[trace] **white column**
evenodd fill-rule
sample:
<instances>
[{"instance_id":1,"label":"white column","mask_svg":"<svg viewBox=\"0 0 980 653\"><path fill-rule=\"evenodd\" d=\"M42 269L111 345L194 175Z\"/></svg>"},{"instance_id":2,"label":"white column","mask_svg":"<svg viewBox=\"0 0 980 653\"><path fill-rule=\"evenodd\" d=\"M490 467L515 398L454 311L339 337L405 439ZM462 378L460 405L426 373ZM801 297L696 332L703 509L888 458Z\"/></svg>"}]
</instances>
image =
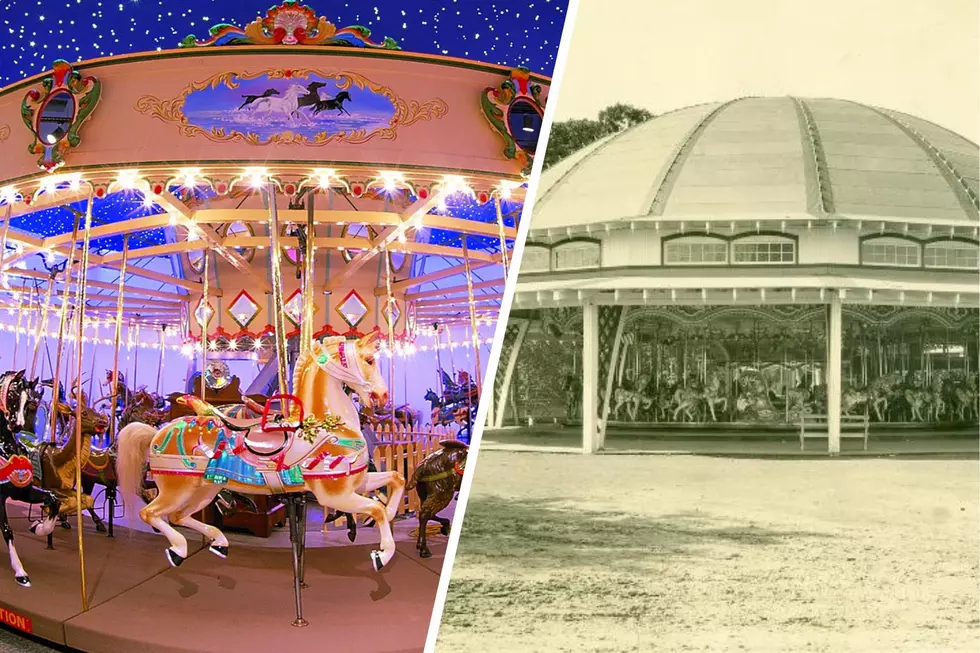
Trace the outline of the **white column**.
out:
<instances>
[{"instance_id":1,"label":"white column","mask_svg":"<svg viewBox=\"0 0 980 653\"><path fill-rule=\"evenodd\" d=\"M583 453L590 454L598 450L598 369L599 331L598 306L587 302L583 307L583 357L582 362L583 382L582 386L583 436Z\"/></svg>"},{"instance_id":2,"label":"white column","mask_svg":"<svg viewBox=\"0 0 980 653\"><path fill-rule=\"evenodd\" d=\"M840 451L841 395L842 365L841 347L842 341L842 317L840 292L833 289L830 293L830 303L828 313L828 325L827 342L828 346L827 367L827 404L828 452L832 455L838 455Z\"/></svg>"}]
</instances>

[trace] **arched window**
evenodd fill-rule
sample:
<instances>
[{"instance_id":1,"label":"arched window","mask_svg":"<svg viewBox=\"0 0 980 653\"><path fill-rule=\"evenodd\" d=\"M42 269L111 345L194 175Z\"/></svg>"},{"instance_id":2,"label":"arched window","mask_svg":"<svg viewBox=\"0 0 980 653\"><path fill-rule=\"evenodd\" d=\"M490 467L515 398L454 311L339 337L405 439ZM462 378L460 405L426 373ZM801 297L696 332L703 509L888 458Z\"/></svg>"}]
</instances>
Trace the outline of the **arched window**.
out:
<instances>
[{"instance_id":1,"label":"arched window","mask_svg":"<svg viewBox=\"0 0 980 653\"><path fill-rule=\"evenodd\" d=\"M521 264L521 273L527 273L548 272L550 269L551 251L549 247L528 243L525 247Z\"/></svg>"},{"instance_id":2,"label":"arched window","mask_svg":"<svg viewBox=\"0 0 980 653\"><path fill-rule=\"evenodd\" d=\"M920 266L921 250L920 244L914 241L896 237L883 236L863 240L861 244L861 262L865 264L889 266L916 267Z\"/></svg>"},{"instance_id":3,"label":"arched window","mask_svg":"<svg viewBox=\"0 0 980 653\"><path fill-rule=\"evenodd\" d=\"M924 254L924 265L928 268L945 268L968 269L974 270L978 269L978 253L980 253L980 245L972 242L953 240L926 242Z\"/></svg>"},{"instance_id":4,"label":"arched window","mask_svg":"<svg viewBox=\"0 0 980 653\"><path fill-rule=\"evenodd\" d=\"M593 241L572 241L555 245L553 249L553 270L567 270L593 268L600 267L600 243Z\"/></svg>"},{"instance_id":5,"label":"arched window","mask_svg":"<svg viewBox=\"0 0 980 653\"><path fill-rule=\"evenodd\" d=\"M732 263L737 264L783 264L796 262L796 243L793 239L776 235L754 235L739 238L732 243Z\"/></svg>"},{"instance_id":6,"label":"arched window","mask_svg":"<svg viewBox=\"0 0 980 653\"><path fill-rule=\"evenodd\" d=\"M665 241L664 246L664 263L668 265L722 265L728 263L728 242L720 238L708 236L684 236Z\"/></svg>"}]
</instances>

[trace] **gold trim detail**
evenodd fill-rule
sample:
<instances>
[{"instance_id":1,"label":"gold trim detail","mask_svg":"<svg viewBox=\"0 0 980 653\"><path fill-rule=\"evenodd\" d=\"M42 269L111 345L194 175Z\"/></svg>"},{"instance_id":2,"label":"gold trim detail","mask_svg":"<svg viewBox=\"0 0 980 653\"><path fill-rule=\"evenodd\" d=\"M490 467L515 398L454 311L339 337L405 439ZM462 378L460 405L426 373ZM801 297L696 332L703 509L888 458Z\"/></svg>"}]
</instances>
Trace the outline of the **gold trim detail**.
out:
<instances>
[{"instance_id":1,"label":"gold trim detail","mask_svg":"<svg viewBox=\"0 0 980 653\"><path fill-rule=\"evenodd\" d=\"M378 137L384 140L394 140L397 136L397 128L409 126L419 121L442 119L449 111L448 103L439 98L424 101L410 100L399 97L388 87L378 84L359 74L347 72L326 73L316 69L303 68L299 69L269 69L254 73L243 74L232 72L219 73L204 81L191 84L175 97L167 100L150 95L139 97L134 108L144 115L150 115L164 122L177 123L179 134L190 137L201 135L214 142L226 142L243 141L252 145L263 145L276 143L321 146L334 142L361 144ZM327 80L335 80L337 90L342 91L353 87L382 95L391 101L396 110L388 126L369 132L363 129L347 132L342 131L329 135L322 131L312 138L290 131L275 134L263 141L257 134L219 128L205 129L190 123L182 111L187 97L193 92L221 86L232 89L240 87L236 80L251 80L267 75L269 79L307 79L311 74Z\"/></svg>"}]
</instances>

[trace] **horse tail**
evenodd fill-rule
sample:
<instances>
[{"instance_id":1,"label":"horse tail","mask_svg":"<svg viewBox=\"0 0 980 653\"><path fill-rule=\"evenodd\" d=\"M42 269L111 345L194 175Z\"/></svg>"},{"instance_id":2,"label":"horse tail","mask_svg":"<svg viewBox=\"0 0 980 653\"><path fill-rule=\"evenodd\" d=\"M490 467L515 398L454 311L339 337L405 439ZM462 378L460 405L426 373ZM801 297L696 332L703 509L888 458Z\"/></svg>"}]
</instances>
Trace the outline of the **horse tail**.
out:
<instances>
[{"instance_id":1,"label":"horse tail","mask_svg":"<svg viewBox=\"0 0 980 653\"><path fill-rule=\"evenodd\" d=\"M151 443L157 433L157 429L146 424L136 422L128 425L121 430L117 436L118 446L116 461L116 470L118 486L122 493L123 503L126 509L127 517L137 512L136 506L143 484L144 466L148 458Z\"/></svg>"}]
</instances>

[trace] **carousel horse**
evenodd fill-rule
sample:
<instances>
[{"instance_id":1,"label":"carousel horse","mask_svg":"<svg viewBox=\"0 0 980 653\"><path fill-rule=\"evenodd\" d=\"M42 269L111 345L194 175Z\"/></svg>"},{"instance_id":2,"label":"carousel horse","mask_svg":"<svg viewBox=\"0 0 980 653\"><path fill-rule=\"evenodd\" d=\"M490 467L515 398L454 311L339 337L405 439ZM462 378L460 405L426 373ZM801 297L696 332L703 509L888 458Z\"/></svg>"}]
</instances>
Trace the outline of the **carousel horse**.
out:
<instances>
[{"instance_id":1,"label":"carousel horse","mask_svg":"<svg viewBox=\"0 0 980 653\"><path fill-rule=\"evenodd\" d=\"M120 430L131 423L137 422L154 426L158 426L166 420L167 414L166 410L158 409L159 398L142 388L132 395L132 400L122 412L120 417L118 426Z\"/></svg>"},{"instance_id":2,"label":"carousel horse","mask_svg":"<svg viewBox=\"0 0 980 653\"><path fill-rule=\"evenodd\" d=\"M953 394L955 401L955 411L960 421L964 422L975 418L978 413L978 407L977 403L978 397L975 388L975 383L976 375L971 375L972 378L963 379L955 381L953 385Z\"/></svg>"},{"instance_id":3,"label":"carousel horse","mask_svg":"<svg viewBox=\"0 0 980 653\"><path fill-rule=\"evenodd\" d=\"M28 456L29 452L18 436L33 429L41 397L37 387L39 380L27 381L22 370L17 372L9 371L0 376L0 528L7 546L16 583L24 587L30 587L30 580L17 553L6 510L6 502L10 499L29 504L40 504L42 508L42 519L31 523L30 532L46 537L54 531L61 502L52 492L33 486L34 475L33 467Z\"/></svg>"},{"instance_id":4,"label":"carousel horse","mask_svg":"<svg viewBox=\"0 0 980 653\"><path fill-rule=\"evenodd\" d=\"M578 414L582 399L582 378L573 374L568 374L563 377L561 384L561 390L564 394L566 399L566 419L571 420L576 418Z\"/></svg>"},{"instance_id":5,"label":"carousel horse","mask_svg":"<svg viewBox=\"0 0 980 653\"><path fill-rule=\"evenodd\" d=\"M728 400L724 393L721 376L716 370L708 376L707 382L701 390L701 399L705 407L709 413L712 421L718 422L715 407L719 405L722 410L727 409L728 404Z\"/></svg>"},{"instance_id":6,"label":"carousel horse","mask_svg":"<svg viewBox=\"0 0 980 653\"><path fill-rule=\"evenodd\" d=\"M404 404L394 409L394 420L408 429L412 430L417 426L421 426L421 421L419 412L415 410L408 404ZM370 419L373 423L378 424L391 423L392 417L392 413L390 405L385 407L373 410Z\"/></svg>"},{"instance_id":7,"label":"carousel horse","mask_svg":"<svg viewBox=\"0 0 980 653\"><path fill-rule=\"evenodd\" d=\"M678 387L673 394L672 404L673 408L672 415L673 420L677 421L682 412L686 417L686 421L694 422L696 419L694 412L698 407L701 397L701 393L692 387Z\"/></svg>"},{"instance_id":8,"label":"carousel horse","mask_svg":"<svg viewBox=\"0 0 980 653\"><path fill-rule=\"evenodd\" d=\"M156 498L138 513L143 521L163 532L170 544L165 553L171 565L179 566L188 556L187 540L171 524L187 527L204 535L210 542L209 551L222 558L228 555L229 543L222 531L191 516L210 503L223 488L246 494L300 494L311 491L324 509L371 516L380 530L381 550L369 554L375 570L380 571L394 557L395 547L390 526L400 503L406 480L399 472L368 472L367 449L356 407L344 391L344 383L356 390L363 406L385 405L389 391L375 361L380 347L376 331L353 342L337 336L313 343L309 351L299 356L294 368L292 395L273 396L267 403L260 421L237 420L203 407L194 408L198 415L175 419L158 429L142 424L131 424L120 432L117 471L119 483L128 502L135 496L147 459L159 492ZM293 553L302 583L304 530L293 536ZM388 506L362 495L388 485L393 487ZM280 414L270 414L275 401L280 401ZM202 400L186 395L185 400L192 405ZM295 505L300 515L305 514L305 504Z\"/></svg>"},{"instance_id":9,"label":"carousel horse","mask_svg":"<svg viewBox=\"0 0 980 653\"><path fill-rule=\"evenodd\" d=\"M96 405L103 401L112 399L114 394L116 398L116 406L113 412L120 412L125 410L133 401L133 392L127 387L125 374L118 372L114 381L112 370L107 369L103 385L109 389L108 393L104 396L100 398Z\"/></svg>"},{"instance_id":10,"label":"carousel horse","mask_svg":"<svg viewBox=\"0 0 980 653\"><path fill-rule=\"evenodd\" d=\"M418 514L419 523L417 541L417 547L420 557L427 558L432 555L427 546L427 525L429 521L439 522L442 535L449 535L451 523L449 519L439 517L437 513L447 507L460 488L469 446L457 440L444 440L439 443L441 448L425 457L419 464L406 487L408 491L415 489L421 502Z\"/></svg>"},{"instance_id":11,"label":"carousel horse","mask_svg":"<svg viewBox=\"0 0 980 653\"><path fill-rule=\"evenodd\" d=\"M94 510L94 501L90 493L83 491L81 495L82 505L78 505L75 490L76 468L76 438L75 409L66 404L58 402L55 407L59 414L68 418L67 439L63 445L47 442L38 443L30 455L36 481L41 487L54 493L59 499L61 503L58 517L63 527L70 530L68 518L80 510L87 511L94 521L99 532L106 532L106 528L102 520ZM83 469L88 465L92 451L91 447L93 437L103 434L109 423L105 416L82 404L80 427L82 440L80 448L81 458L80 464Z\"/></svg>"},{"instance_id":12,"label":"carousel horse","mask_svg":"<svg viewBox=\"0 0 980 653\"><path fill-rule=\"evenodd\" d=\"M646 388L649 382L649 377L644 376L638 379L636 385L636 389L629 389L622 387L617 388L614 394L614 399L615 407L612 414L618 416L622 408L625 408L631 421L636 421L640 409L649 410L653 403L653 399L642 393L643 389Z\"/></svg>"},{"instance_id":13,"label":"carousel horse","mask_svg":"<svg viewBox=\"0 0 980 653\"><path fill-rule=\"evenodd\" d=\"M811 390L802 383L795 388L788 389L786 393L787 410L792 421L797 421L804 415L808 413L810 408Z\"/></svg>"}]
</instances>

